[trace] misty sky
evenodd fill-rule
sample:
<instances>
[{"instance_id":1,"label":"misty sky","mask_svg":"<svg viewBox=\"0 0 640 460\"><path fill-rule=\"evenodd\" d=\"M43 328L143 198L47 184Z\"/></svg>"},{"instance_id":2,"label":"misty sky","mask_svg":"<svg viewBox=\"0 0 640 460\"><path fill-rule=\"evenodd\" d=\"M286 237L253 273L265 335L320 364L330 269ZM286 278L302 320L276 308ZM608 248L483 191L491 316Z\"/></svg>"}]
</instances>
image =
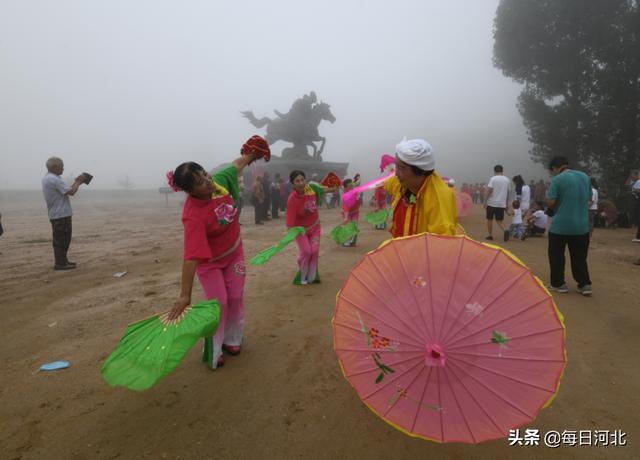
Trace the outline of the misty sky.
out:
<instances>
[{"instance_id":1,"label":"misty sky","mask_svg":"<svg viewBox=\"0 0 640 460\"><path fill-rule=\"evenodd\" d=\"M322 122L319 131L328 139L324 157L327 161L351 161L350 171L374 175L380 154L389 153L403 136L426 138L434 147L437 171L460 180L487 180L495 163L504 163L506 174L523 173L526 179L548 176L528 159L529 142L515 106L520 87L492 67L492 27L498 0L433 1L332 1L318 2L282 1L107 1L77 0L39 1L1 0L0 9L0 188L39 189L46 159L53 154L64 158L67 174L87 171L96 176L90 187L113 188L127 175L138 189L162 186L164 172L190 159L210 168L235 156L245 138L258 131L238 112L250 109L258 116L273 116L274 107L286 113L294 99L313 89L321 100L330 103L337 123ZM279 142L271 146L275 154L291 144Z\"/></svg>"}]
</instances>

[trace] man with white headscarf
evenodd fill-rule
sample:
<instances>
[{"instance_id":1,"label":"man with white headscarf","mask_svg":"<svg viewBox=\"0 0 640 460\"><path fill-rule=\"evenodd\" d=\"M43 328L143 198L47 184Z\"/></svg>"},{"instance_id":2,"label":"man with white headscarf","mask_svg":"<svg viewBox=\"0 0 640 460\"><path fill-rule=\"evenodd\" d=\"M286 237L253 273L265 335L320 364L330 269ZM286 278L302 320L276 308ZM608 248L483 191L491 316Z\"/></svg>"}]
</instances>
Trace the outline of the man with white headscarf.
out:
<instances>
[{"instance_id":1,"label":"man with white headscarf","mask_svg":"<svg viewBox=\"0 0 640 460\"><path fill-rule=\"evenodd\" d=\"M396 174L383 183L384 188L393 198L392 206L393 210L393 224L390 231L394 238L427 232L439 234L452 235L457 234L457 213L455 199L448 186L435 171L435 160L431 146L427 141L420 139L409 139L404 138L396 147Z\"/></svg>"}]
</instances>

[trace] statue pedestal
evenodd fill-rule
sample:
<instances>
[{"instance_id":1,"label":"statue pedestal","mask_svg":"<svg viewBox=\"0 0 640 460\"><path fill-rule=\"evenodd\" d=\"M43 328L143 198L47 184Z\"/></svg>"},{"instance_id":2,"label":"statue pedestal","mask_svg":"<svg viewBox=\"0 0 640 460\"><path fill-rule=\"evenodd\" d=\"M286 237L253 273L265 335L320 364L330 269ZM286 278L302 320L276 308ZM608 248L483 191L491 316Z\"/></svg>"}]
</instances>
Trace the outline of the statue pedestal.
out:
<instances>
[{"instance_id":1,"label":"statue pedestal","mask_svg":"<svg viewBox=\"0 0 640 460\"><path fill-rule=\"evenodd\" d=\"M318 181L322 180L329 172L335 172L342 180L347 174L349 163L319 161L311 159L285 159L278 157L272 157L269 163L261 162L256 163L256 169L259 174L268 172L272 180L278 173L287 183L289 180L289 174L294 170L300 170L305 173L307 180L311 180L315 173L318 177Z\"/></svg>"}]
</instances>

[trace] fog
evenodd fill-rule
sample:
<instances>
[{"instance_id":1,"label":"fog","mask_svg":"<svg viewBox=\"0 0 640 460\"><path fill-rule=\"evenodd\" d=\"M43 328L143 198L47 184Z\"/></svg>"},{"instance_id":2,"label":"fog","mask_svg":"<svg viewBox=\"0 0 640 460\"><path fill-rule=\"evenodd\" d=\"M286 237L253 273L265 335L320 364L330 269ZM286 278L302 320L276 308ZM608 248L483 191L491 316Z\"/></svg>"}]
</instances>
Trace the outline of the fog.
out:
<instances>
[{"instance_id":1,"label":"fog","mask_svg":"<svg viewBox=\"0 0 640 460\"><path fill-rule=\"evenodd\" d=\"M402 136L427 138L435 150L437 170L460 181L487 181L494 164L502 163L508 176L519 172L528 180L547 176L528 156L530 144L515 105L520 87L492 67L493 21L498 0L460 1L330 1L310 3L293 1L187 2L144 1L2 1L0 5L0 189L38 189L47 157L57 155L65 160L65 177L85 171L96 176L90 186L99 189L118 188L126 176L137 189L162 186L164 172L189 159L211 168L234 157L247 136L261 132L240 116L240 110L253 110L256 116L274 116L273 108L286 113L294 100L313 89L320 100L330 104L336 123L321 122L319 132L327 138L324 160L351 162L349 173L362 172L366 178L375 175L380 154L391 153ZM290 144L279 141L271 146L275 155Z\"/></svg>"}]
</instances>

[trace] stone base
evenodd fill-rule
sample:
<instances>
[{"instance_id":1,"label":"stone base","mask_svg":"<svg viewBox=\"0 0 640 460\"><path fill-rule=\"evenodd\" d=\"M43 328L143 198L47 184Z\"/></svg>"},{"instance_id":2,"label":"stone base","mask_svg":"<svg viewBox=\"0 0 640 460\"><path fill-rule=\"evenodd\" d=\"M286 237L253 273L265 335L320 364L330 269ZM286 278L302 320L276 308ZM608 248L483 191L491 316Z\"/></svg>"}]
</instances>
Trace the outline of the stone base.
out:
<instances>
[{"instance_id":1,"label":"stone base","mask_svg":"<svg viewBox=\"0 0 640 460\"><path fill-rule=\"evenodd\" d=\"M273 157L269 163L261 162L257 163L256 168L259 174L268 172L272 180L277 172L288 183L290 173L294 170L301 170L305 173L307 180L311 180L315 173L320 181L330 172L334 172L341 178L346 177L349 163L319 161L311 159L305 160L289 159L285 159L277 157Z\"/></svg>"}]
</instances>

